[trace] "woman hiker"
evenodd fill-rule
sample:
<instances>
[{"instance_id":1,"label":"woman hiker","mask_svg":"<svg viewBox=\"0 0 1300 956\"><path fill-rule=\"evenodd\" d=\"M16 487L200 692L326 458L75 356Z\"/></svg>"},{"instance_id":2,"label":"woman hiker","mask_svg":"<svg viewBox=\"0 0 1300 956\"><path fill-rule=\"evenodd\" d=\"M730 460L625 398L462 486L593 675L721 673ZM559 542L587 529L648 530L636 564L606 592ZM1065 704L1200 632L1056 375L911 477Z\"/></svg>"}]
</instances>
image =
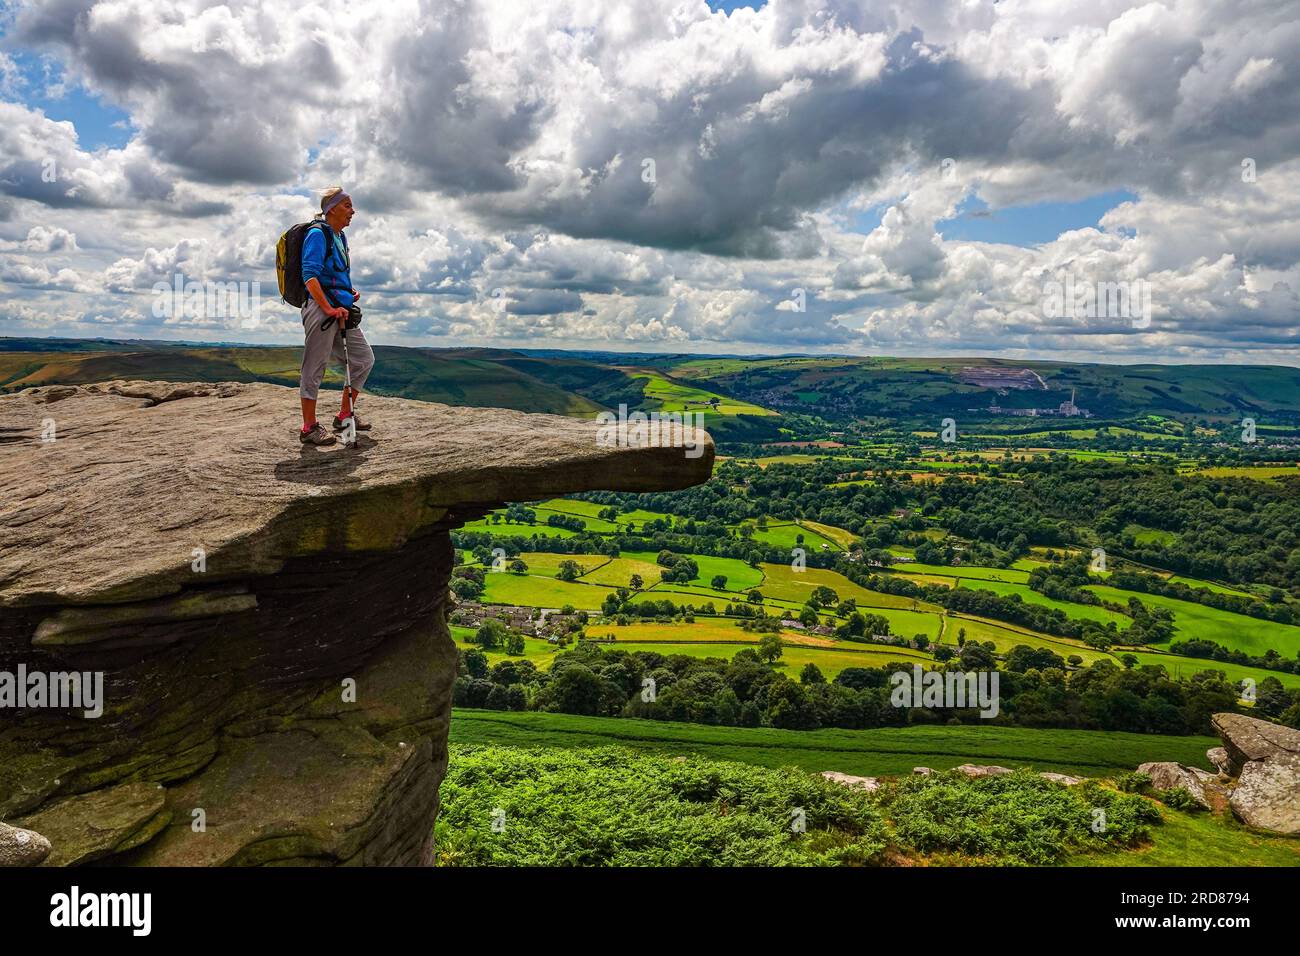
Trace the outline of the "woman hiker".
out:
<instances>
[{"instance_id":1,"label":"woman hiker","mask_svg":"<svg viewBox=\"0 0 1300 956\"><path fill-rule=\"evenodd\" d=\"M314 228L307 232L302 243L302 278L309 296L302 309L305 343L301 374L300 393L303 423L299 440L311 445L332 445L337 440L316 421L317 393L330 358L341 364L347 359L349 366L351 389L345 387L339 413L333 420L333 431L344 431L351 416L358 431L370 430L370 424L357 418L352 407L374 363L374 355L360 328L344 328L351 306L360 296L351 283L347 241L343 231L351 223L354 213L351 197L340 187L331 187L321 197L321 214L329 230ZM346 354L340 332L348 337Z\"/></svg>"}]
</instances>

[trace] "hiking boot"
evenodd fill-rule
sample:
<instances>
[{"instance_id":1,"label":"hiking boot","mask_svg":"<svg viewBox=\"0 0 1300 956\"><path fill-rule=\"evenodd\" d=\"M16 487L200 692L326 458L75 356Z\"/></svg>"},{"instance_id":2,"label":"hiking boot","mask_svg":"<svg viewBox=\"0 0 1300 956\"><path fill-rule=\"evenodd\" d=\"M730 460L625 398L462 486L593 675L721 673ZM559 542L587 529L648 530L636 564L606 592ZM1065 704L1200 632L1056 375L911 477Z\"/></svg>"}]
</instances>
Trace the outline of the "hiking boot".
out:
<instances>
[{"instance_id":1,"label":"hiking boot","mask_svg":"<svg viewBox=\"0 0 1300 956\"><path fill-rule=\"evenodd\" d=\"M334 436L327 433L319 422L315 422L309 430L300 432L299 436L302 443L320 446L330 445L335 444L337 440Z\"/></svg>"},{"instance_id":2,"label":"hiking boot","mask_svg":"<svg viewBox=\"0 0 1300 956\"><path fill-rule=\"evenodd\" d=\"M355 423L355 427L358 432L363 431L367 431L371 429L371 424L361 419L353 413L351 417ZM336 415L333 420L333 429L336 431L342 431L346 428L347 420Z\"/></svg>"}]
</instances>

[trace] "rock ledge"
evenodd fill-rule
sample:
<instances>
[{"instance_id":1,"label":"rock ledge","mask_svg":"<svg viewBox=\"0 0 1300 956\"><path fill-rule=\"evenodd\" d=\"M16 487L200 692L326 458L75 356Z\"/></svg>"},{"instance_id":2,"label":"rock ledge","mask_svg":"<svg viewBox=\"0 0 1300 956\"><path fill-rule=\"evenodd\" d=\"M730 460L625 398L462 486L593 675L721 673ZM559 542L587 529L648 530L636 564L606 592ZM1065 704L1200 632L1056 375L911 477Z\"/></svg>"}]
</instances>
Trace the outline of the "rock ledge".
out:
<instances>
[{"instance_id":1,"label":"rock ledge","mask_svg":"<svg viewBox=\"0 0 1300 956\"><path fill-rule=\"evenodd\" d=\"M102 716L87 719L82 709L0 705L0 821L0 864L417 864L429 862L438 786L443 775L456 655L446 624L451 529L501 504L589 490L668 491L705 481L712 471L713 443L700 431L696 458L678 447L602 447L595 422L366 396L362 404L375 429L354 448L301 446L296 390L267 384L112 382L95 385L43 387L0 398L0 482L0 673L82 674L87 692L102 675Z\"/></svg>"}]
</instances>

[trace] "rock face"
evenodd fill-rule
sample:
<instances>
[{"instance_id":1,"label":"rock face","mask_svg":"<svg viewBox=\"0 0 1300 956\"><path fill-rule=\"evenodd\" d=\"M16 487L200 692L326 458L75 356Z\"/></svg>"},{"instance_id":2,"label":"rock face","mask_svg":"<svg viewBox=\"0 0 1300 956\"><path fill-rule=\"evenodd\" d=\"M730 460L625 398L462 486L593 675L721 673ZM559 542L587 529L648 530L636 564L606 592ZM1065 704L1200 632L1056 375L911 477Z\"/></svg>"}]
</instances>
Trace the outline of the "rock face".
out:
<instances>
[{"instance_id":1,"label":"rock face","mask_svg":"<svg viewBox=\"0 0 1300 956\"><path fill-rule=\"evenodd\" d=\"M43 853L0 826L0 862L196 865L296 863L412 865L430 861L439 782L443 776L456 652L446 627L451 529L503 503L596 489L641 491L683 488L707 479L713 464L713 443L703 431L687 435L698 446L615 447L598 439L597 423L492 409L468 409L368 396L362 400L375 429L354 448L302 446L297 440L297 391L273 385L121 383L31 389L0 401L0 732L0 819L49 838ZM51 692L43 702L30 692L47 681ZM23 675L25 700L14 696Z\"/></svg>"},{"instance_id":2,"label":"rock face","mask_svg":"<svg viewBox=\"0 0 1300 956\"><path fill-rule=\"evenodd\" d=\"M1198 768L1190 767L1174 762L1148 762L1140 765L1136 771L1150 777L1152 787L1157 790L1168 790L1178 788L1186 789L1197 803L1208 809L1211 805L1206 792L1206 784L1214 780L1213 776Z\"/></svg>"},{"instance_id":3,"label":"rock face","mask_svg":"<svg viewBox=\"0 0 1300 956\"><path fill-rule=\"evenodd\" d=\"M1212 722L1222 738L1227 757L1227 772L1239 776L1229 798L1231 809L1247 825L1284 834L1300 834L1300 731L1245 716L1224 713L1213 715Z\"/></svg>"}]
</instances>

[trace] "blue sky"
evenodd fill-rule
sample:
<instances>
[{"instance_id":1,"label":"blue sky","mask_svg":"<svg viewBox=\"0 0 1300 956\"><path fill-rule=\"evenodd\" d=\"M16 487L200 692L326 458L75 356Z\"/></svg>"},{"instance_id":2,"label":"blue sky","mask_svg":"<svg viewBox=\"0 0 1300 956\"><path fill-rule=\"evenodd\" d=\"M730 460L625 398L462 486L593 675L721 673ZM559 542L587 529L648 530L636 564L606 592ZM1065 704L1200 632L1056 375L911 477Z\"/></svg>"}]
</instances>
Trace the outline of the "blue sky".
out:
<instances>
[{"instance_id":1,"label":"blue sky","mask_svg":"<svg viewBox=\"0 0 1300 956\"><path fill-rule=\"evenodd\" d=\"M11 55L22 79L17 100L30 108L39 109L52 120L72 122L76 128L80 146L88 152L104 147L121 148L128 143L132 134L127 113L90 94L81 85L73 84L58 88L64 76L56 63L50 59L19 51ZM52 88L63 94L59 96L48 95Z\"/></svg>"},{"instance_id":2,"label":"blue sky","mask_svg":"<svg viewBox=\"0 0 1300 956\"><path fill-rule=\"evenodd\" d=\"M1031 246L1053 241L1066 231L1096 226L1105 213L1125 202L1135 201L1138 197L1128 190L1115 190L1102 193L1075 202L1046 202L1008 207L993 211L976 195L963 202L954 218L940 221L935 226L944 239L1003 243L1021 246Z\"/></svg>"}]
</instances>

